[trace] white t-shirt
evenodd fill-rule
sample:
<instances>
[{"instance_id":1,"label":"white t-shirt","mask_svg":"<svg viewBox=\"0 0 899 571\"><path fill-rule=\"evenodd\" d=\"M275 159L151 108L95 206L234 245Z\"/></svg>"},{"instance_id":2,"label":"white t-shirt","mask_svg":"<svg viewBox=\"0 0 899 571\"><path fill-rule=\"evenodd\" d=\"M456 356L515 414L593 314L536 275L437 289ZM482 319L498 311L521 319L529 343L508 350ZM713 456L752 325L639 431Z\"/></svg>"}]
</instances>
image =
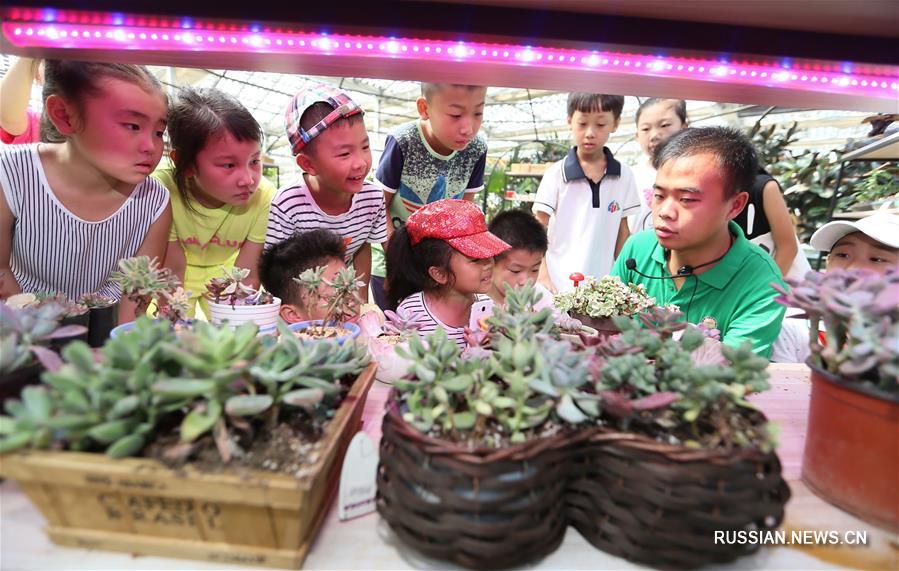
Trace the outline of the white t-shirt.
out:
<instances>
[{"instance_id":1,"label":"white t-shirt","mask_svg":"<svg viewBox=\"0 0 899 571\"><path fill-rule=\"evenodd\" d=\"M643 160L635 166L631 167L635 179L637 192L640 202L640 212L634 216L630 216L628 220L630 231L633 234L653 227L653 222L651 204L657 171L651 165L648 160Z\"/></svg>"},{"instance_id":2,"label":"white t-shirt","mask_svg":"<svg viewBox=\"0 0 899 571\"><path fill-rule=\"evenodd\" d=\"M809 333L810 325L808 320L795 318L790 316L801 314L802 310L795 308L788 308L784 317L781 330L772 348L771 361L777 363L804 363L812 353L809 345Z\"/></svg>"},{"instance_id":3,"label":"white t-shirt","mask_svg":"<svg viewBox=\"0 0 899 571\"><path fill-rule=\"evenodd\" d=\"M590 182L585 175L576 155L576 148L572 147L565 159L551 165L541 180L532 210L549 214L551 218L548 230L549 244L546 261L550 277L558 290L564 292L574 288L569 276L573 272L599 277L609 274L614 261L614 251L621 219L636 213L640 207L633 174L629 168L616 160L608 149L604 148L607 164L606 173L598 183Z\"/></svg>"}]
</instances>

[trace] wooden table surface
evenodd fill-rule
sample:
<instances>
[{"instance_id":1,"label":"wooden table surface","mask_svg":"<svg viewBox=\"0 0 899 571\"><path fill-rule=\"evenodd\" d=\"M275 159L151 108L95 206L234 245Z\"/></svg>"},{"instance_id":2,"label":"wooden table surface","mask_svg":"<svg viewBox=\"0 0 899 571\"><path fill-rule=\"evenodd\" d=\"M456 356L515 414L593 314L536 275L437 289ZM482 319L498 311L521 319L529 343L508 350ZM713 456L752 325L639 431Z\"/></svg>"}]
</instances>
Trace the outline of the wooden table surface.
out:
<instances>
[{"instance_id":1,"label":"wooden table surface","mask_svg":"<svg viewBox=\"0 0 899 571\"><path fill-rule=\"evenodd\" d=\"M785 530L867 531L867 545L850 547L824 545L812 546L766 547L731 564L709 569L827 569L858 568L899 570L899 541L896 536L869 525L819 499L806 488L799 479L810 387L806 365L770 365L772 390L751 398L780 429L778 452L793 493L784 524ZM61 569L234 569L241 568L229 565L57 547L43 533L44 519L11 481L5 481L0 488L0 567L3 571ZM376 513L345 522L338 521L336 509L332 507L305 562L304 569L447 569L453 567L444 562L424 558L402 544ZM559 550L528 569L636 569L641 567L595 549L570 527ZM380 437L381 420L389 386L376 382L370 391L363 418L363 429L377 441Z\"/></svg>"}]
</instances>

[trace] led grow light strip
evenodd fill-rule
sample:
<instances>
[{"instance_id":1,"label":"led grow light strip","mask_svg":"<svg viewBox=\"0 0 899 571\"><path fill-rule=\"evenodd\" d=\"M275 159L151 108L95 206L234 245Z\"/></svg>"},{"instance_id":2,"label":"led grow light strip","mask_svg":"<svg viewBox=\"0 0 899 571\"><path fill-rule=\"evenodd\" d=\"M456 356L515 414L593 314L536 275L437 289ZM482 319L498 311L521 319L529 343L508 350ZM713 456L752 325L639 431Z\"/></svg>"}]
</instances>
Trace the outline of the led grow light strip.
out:
<instances>
[{"instance_id":1,"label":"led grow light strip","mask_svg":"<svg viewBox=\"0 0 899 571\"><path fill-rule=\"evenodd\" d=\"M460 61L574 70L604 72L772 87L784 87L814 92L825 92L859 96L893 98L899 94L899 76L843 72L837 64L826 66L791 66L784 64L722 61L689 58L514 45L299 32L263 31L188 24L169 26L158 26L97 23L96 16L91 23L56 22L3 22L3 32L14 46L28 47L113 50L188 51L212 53L259 53L390 58L436 62Z\"/></svg>"}]
</instances>

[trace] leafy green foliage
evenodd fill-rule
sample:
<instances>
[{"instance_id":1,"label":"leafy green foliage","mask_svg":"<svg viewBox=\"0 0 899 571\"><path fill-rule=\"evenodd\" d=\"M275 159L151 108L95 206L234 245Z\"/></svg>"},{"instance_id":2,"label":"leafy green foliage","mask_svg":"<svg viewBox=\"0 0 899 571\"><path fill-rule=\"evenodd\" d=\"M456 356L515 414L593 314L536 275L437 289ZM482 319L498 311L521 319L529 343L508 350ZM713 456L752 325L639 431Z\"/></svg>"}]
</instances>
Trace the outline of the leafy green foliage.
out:
<instances>
[{"instance_id":1,"label":"leafy green foliage","mask_svg":"<svg viewBox=\"0 0 899 571\"><path fill-rule=\"evenodd\" d=\"M797 221L797 234L802 242L807 242L815 231L826 222L831 199L839 177L842 150L835 150L825 153L814 151L795 152L789 147L798 141L802 134L795 122L788 126L772 125L762 127L763 114L748 133L760 155L760 162L782 185L788 209ZM896 195L899 184L899 168L893 163L863 162L847 162L843 167L843 174L835 212L847 211L854 206Z\"/></svg>"}]
</instances>

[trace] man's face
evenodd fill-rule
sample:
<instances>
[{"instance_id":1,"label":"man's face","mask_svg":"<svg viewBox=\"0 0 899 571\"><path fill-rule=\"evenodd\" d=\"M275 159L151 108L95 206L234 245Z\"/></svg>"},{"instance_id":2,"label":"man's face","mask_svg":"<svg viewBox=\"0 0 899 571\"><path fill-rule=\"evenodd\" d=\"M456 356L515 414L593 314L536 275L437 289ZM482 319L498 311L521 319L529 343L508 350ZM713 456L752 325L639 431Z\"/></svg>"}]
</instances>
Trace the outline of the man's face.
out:
<instances>
[{"instance_id":1,"label":"man's face","mask_svg":"<svg viewBox=\"0 0 899 571\"><path fill-rule=\"evenodd\" d=\"M700 250L709 244L744 207L748 196L744 191L726 199L725 181L717 159L714 155L705 153L668 160L658 170L652 201L654 227L659 243L666 249L683 251Z\"/></svg>"},{"instance_id":2,"label":"man's face","mask_svg":"<svg viewBox=\"0 0 899 571\"><path fill-rule=\"evenodd\" d=\"M843 270L864 268L884 274L889 270L899 269L899 250L892 248L881 243L861 232L854 232L845 236L836 242L827 257L827 270L839 269Z\"/></svg>"}]
</instances>

